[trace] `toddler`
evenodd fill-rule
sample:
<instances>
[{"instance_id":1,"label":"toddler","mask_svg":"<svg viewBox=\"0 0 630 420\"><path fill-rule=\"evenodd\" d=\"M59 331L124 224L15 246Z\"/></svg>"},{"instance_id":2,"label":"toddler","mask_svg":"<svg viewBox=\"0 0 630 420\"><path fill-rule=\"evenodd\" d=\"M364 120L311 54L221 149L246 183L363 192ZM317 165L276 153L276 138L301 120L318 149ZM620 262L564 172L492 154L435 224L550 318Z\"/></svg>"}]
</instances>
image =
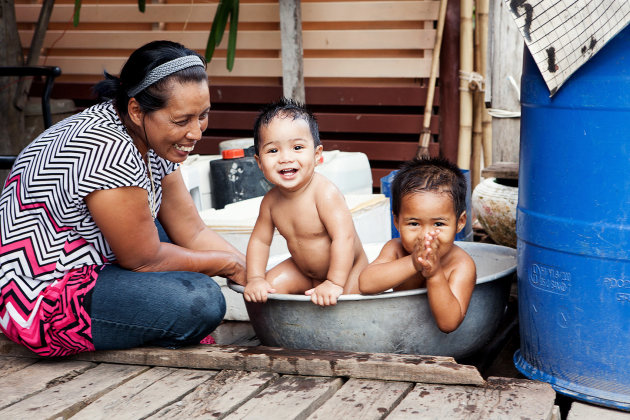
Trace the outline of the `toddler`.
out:
<instances>
[{"instance_id":1,"label":"toddler","mask_svg":"<svg viewBox=\"0 0 630 420\"><path fill-rule=\"evenodd\" d=\"M274 186L263 198L258 217L247 247L247 282L244 292L244 300L252 302L266 302L268 293L304 293L310 296L313 303L323 306L335 305L340 294L358 293L358 278L361 270L367 266L368 261L355 229L351 214L346 204L344 196L333 183L314 170L322 154L317 123L313 115L301 105L291 100L285 99L267 106L257 118L254 128L254 144L256 160L264 175ZM291 257L265 273L275 227L286 240Z\"/></svg>"},{"instance_id":2,"label":"toddler","mask_svg":"<svg viewBox=\"0 0 630 420\"><path fill-rule=\"evenodd\" d=\"M392 183L392 205L393 221L401 236L387 242L378 256L360 275L359 288L362 293L373 294L392 289L396 291L426 287L432 313L440 330L447 332L454 331L464 319L476 280L476 269L474 261L464 250L454 244L455 236L466 224L465 200L467 188L465 179L460 169L445 159L435 158L417 158L404 164L396 174Z\"/></svg>"}]
</instances>

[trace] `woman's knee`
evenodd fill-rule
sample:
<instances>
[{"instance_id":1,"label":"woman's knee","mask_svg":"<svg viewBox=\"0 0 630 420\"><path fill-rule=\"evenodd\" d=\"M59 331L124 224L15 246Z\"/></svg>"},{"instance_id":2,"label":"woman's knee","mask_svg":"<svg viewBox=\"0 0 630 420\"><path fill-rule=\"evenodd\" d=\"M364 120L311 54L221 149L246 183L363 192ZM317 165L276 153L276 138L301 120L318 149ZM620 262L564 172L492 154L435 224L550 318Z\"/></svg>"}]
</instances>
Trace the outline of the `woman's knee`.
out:
<instances>
[{"instance_id":1,"label":"woman's knee","mask_svg":"<svg viewBox=\"0 0 630 420\"><path fill-rule=\"evenodd\" d=\"M201 273L183 272L172 272L173 282L169 284L170 288L170 296L165 297L170 300L169 305L181 312L183 316L189 315L197 317L216 313L223 314L225 311L225 300L220 288L216 282L211 278Z\"/></svg>"},{"instance_id":2,"label":"woman's knee","mask_svg":"<svg viewBox=\"0 0 630 420\"><path fill-rule=\"evenodd\" d=\"M223 320L226 310L226 303L221 289L213 279L199 273L181 272L174 272L175 282L180 285L172 285L171 294L168 304L177 310L171 312L176 312L176 318L169 330L178 336L177 341L181 343L198 343L200 339L212 332Z\"/></svg>"},{"instance_id":3,"label":"woman's knee","mask_svg":"<svg viewBox=\"0 0 630 420\"><path fill-rule=\"evenodd\" d=\"M189 307L189 312L193 317L197 317L201 320L205 320L209 324L218 325L224 318L226 311L226 305L225 298L220 287L213 279L201 274L199 275L204 277L200 278L198 284L201 285L190 294Z\"/></svg>"}]
</instances>

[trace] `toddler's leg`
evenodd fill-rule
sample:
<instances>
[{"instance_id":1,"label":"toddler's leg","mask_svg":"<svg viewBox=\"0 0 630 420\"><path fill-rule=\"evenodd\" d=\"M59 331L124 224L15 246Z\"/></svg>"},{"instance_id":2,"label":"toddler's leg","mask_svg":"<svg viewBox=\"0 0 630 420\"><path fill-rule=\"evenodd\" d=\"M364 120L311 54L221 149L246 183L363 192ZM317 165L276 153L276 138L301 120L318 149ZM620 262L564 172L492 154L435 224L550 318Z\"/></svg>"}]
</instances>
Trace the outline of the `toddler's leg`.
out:
<instances>
[{"instance_id":1,"label":"toddler's leg","mask_svg":"<svg viewBox=\"0 0 630 420\"><path fill-rule=\"evenodd\" d=\"M313 281L302 273L291 257L267 271L266 280L276 289L276 293L291 294L301 294L313 287Z\"/></svg>"}]
</instances>

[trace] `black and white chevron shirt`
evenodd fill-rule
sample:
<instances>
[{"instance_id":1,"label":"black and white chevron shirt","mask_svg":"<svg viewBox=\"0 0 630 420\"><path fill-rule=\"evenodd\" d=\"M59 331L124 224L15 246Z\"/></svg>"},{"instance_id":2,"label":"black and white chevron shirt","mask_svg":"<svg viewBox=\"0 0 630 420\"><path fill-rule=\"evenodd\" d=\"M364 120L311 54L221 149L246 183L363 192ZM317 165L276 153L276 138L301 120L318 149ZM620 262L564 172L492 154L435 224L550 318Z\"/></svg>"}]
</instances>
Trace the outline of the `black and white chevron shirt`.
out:
<instances>
[{"instance_id":1,"label":"black and white chevron shirt","mask_svg":"<svg viewBox=\"0 0 630 420\"><path fill-rule=\"evenodd\" d=\"M93 191L129 186L145 188L152 201L152 191L145 164L111 102L105 102L91 107L58 123L44 132L27 147L20 154L6 182L0 198L0 288L7 278L18 278L29 284L19 288L30 294L37 293L45 283L60 278L69 270L89 265L101 265L114 259L114 254L92 218L83 199ZM177 169L178 165L159 157L150 149L157 205L159 210L162 195L161 178ZM111 212L119 211L112 207Z\"/></svg>"}]
</instances>

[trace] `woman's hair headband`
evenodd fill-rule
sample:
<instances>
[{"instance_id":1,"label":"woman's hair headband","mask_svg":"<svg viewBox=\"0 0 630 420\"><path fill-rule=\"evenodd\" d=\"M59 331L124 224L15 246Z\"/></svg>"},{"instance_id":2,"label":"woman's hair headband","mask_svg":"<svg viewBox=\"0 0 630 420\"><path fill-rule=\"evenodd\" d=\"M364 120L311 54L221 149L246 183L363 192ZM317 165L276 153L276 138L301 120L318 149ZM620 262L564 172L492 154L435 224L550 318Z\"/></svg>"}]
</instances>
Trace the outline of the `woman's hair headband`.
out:
<instances>
[{"instance_id":1,"label":"woman's hair headband","mask_svg":"<svg viewBox=\"0 0 630 420\"><path fill-rule=\"evenodd\" d=\"M160 65L151 70L142 81L136 86L128 90L127 93L130 98L133 97L143 90L160 80L178 71L195 66L201 66L205 68L204 64L200 57L196 55L187 55L189 56L180 57Z\"/></svg>"}]
</instances>

